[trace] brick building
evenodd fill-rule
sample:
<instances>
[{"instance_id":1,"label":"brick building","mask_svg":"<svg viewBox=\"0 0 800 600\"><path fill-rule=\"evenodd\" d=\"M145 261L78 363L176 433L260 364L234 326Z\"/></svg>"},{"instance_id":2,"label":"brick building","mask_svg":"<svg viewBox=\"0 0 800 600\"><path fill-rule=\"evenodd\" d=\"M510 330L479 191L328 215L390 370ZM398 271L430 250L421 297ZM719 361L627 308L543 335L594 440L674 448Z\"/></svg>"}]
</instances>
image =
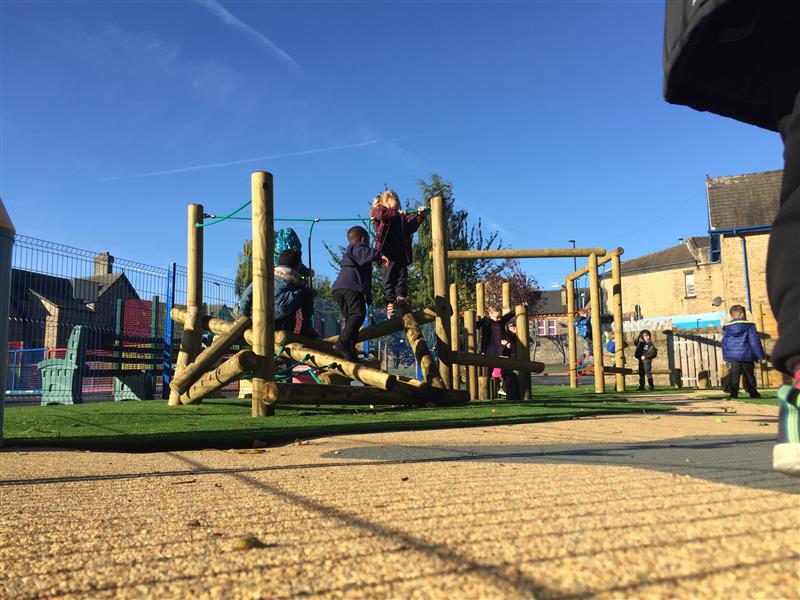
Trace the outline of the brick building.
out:
<instances>
[{"instance_id":1,"label":"brick building","mask_svg":"<svg viewBox=\"0 0 800 600\"><path fill-rule=\"evenodd\" d=\"M750 310L760 304L763 308L765 333L777 337L777 329L774 317L770 311L766 290L766 259L770 230L778 209L782 170L710 178L706 179L711 247L711 259L719 262L722 268L724 289L720 296L726 310L734 304L742 304Z\"/></svg>"}]
</instances>

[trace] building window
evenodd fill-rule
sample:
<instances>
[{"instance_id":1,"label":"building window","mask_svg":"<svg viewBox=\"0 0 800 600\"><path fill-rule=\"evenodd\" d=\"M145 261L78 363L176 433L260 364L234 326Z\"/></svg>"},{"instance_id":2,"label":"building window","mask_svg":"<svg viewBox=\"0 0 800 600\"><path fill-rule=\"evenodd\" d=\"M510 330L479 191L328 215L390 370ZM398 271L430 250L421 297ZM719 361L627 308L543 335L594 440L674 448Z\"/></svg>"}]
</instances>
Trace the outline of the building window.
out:
<instances>
[{"instance_id":1,"label":"building window","mask_svg":"<svg viewBox=\"0 0 800 600\"><path fill-rule=\"evenodd\" d=\"M687 298L692 298L696 297L694 273L685 273L685 289Z\"/></svg>"},{"instance_id":2,"label":"building window","mask_svg":"<svg viewBox=\"0 0 800 600\"><path fill-rule=\"evenodd\" d=\"M548 319L547 324L547 335L556 335L557 331L556 330L556 320L554 319Z\"/></svg>"},{"instance_id":3,"label":"building window","mask_svg":"<svg viewBox=\"0 0 800 600\"><path fill-rule=\"evenodd\" d=\"M538 320L537 323L537 331L538 335L543 336L547 333L545 327L546 325L544 320Z\"/></svg>"}]
</instances>

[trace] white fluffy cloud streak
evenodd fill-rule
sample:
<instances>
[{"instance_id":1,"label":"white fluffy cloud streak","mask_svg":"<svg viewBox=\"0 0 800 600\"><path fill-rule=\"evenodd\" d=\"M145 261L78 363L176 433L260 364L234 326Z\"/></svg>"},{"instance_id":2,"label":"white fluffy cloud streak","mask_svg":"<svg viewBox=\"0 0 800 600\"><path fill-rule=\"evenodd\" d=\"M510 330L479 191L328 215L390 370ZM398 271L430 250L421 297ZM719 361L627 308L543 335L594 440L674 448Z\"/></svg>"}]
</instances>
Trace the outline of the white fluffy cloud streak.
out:
<instances>
[{"instance_id":1,"label":"white fluffy cloud streak","mask_svg":"<svg viewBox=\"0 0 800 600\"><path fill-rule=\"evenodd\" d=\"M291 56L279 47L263 34L251 26L236 17L216 0L194 0L196 4L200 5L206 8L224 24L244 34L257 44L266 47L273 55L296 71L300 71L300 67Z\"/></svg>"},{"instance_id":2,"label":"white fluffy cloud streak","mask_svg":"<svg viewBox=\"0 0 800 600\"><path fill-rule=\"evenodd\" d=\"M344 145L330 146L294 152L268 155L230 161L201 164L179 168L129 175L104 177L96 179L98 181L114 181L124 179L152 177L232 166L261 161L315 154L326 152L370 146L382 143L386 141L395 141L402 138L396 138L391 140L385 140L373 139L358 143Z\"/></svg>"}]
</instances>

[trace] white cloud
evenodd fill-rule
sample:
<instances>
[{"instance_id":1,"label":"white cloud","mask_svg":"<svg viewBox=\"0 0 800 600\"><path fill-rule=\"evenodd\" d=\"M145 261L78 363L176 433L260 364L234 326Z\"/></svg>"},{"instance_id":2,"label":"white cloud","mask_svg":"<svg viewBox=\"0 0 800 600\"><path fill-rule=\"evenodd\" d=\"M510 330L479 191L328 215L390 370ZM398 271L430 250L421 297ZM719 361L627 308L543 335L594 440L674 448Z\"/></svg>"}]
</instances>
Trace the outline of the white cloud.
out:
<instances>
[{"instance_id":1,"label":"white cloud","mask_svg":"<svg viewBox=\"0 0 800 600\"><path fill-rule=\"evenodd\" d=\"M280 48L262 33L235 16L225 8L216 0L194 0L196 4L203 6L219 19L222 23L244 34L257 44L265 47L277 58L296 71L300 71L300 67L290 55Z\"/></svg>"},{"instance_id":2,"label":"white cloud","mask_svg":"<svg viewBox=\"0 0 800 600\"><path fill-rule=\"evenodd\" d=\"M180 168L129 175L98 178L97 181L114 181L124 179L151 177L188 172L232 166L254 162L315 154L340 150L372 146L382 143L385 140L371 139L360 143L341 145L323 147L301 151L268 155L230 161L194 165Z\"/></svg>"}]
</instances>

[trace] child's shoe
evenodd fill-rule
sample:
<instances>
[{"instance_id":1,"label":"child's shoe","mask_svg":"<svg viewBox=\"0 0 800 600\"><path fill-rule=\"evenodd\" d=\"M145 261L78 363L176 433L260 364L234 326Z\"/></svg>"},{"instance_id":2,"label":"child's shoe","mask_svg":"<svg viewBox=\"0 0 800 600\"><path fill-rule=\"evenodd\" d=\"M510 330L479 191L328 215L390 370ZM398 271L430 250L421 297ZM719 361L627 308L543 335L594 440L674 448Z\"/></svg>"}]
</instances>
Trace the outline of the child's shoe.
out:
<instances>
[{"instance_id":1,"label":"child's shoe","mask_svg":"<svg viewBox=\"0 0 800 600\"><path fill-rule=\"evenodd\" d=\"M773 449L773 468L788 475L800 476L800 410L798 406L798 399L800 395L800 369L796 372L793 386L785 385L779 388L777 395L780 402L778 442Z\"/></svg>"}]
</instances>

